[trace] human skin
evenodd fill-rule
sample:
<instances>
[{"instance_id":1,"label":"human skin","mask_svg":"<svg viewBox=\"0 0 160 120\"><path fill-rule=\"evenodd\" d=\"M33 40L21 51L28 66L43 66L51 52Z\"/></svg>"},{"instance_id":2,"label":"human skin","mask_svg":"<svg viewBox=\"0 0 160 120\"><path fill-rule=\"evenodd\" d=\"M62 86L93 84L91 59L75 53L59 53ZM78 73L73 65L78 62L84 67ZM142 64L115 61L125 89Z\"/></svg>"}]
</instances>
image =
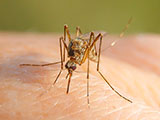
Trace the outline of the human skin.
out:
<instances>
[{"instance_id":1,"label":"human skin","mask_svg":"<svg viewBox=\"0 0 160 120\"><path fill-rule=\"evenodd\" d=\"M106 83L101 77L96 70L96 63L90 62L90 84L89 88L90 94L90 104L88 107L86 93L87 88L86 69L86 63L81 66L77 66L77 72L74 72L71 82L69 94L66 94L67 81L65 77L67 73L65 69L55 85L49 91L48 89L52 84L56 77L60 69L60 64L43 67L36 67L18 66L23 63L42 64L60 61L58 37L59 39L60 35L25 33L0 33L0 120L56 120L54 119L63 120L137 120L157 120L160 116L160 96L159 92L160 88L160 67L159 63L160 59L160 53L159 49L160 45L160 35L136 35L125 37L118 42L115 46L109 49L105 49L108 40L120 39L114 36L104 37L103 41L103 46L100 65L100 70L106 78L119 93L133 101L133 103L130 103L117 95Z\"/></svg>"}]
</instances>

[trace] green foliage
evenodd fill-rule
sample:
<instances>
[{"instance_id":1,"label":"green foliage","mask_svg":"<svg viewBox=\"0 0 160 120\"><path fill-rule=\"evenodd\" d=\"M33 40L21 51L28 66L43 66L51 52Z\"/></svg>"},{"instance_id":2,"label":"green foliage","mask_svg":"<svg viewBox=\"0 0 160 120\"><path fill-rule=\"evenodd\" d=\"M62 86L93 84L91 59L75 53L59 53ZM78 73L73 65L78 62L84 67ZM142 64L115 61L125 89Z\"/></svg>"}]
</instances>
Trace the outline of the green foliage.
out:
<instances>
[{"instance_id":1,"label":"green foliage","mask_svg":"<svg viewBox=\"0 0 160 120\"><path fill-rule=\"evenodd\" d=\"M133 20L128 32L132 33L145 32L155 32L160 33L160 2L159 0L152 0L154 1L148 0L13 0L1 0L0 7L0 31L13 31L46 32L63 32L63 25L68 24L72 32L75 31L75 26L81 26L82 31L101 30L109 31L111 33L119 33L124 27L130 17L132 16Z\"/></svg>"}]
</instances>

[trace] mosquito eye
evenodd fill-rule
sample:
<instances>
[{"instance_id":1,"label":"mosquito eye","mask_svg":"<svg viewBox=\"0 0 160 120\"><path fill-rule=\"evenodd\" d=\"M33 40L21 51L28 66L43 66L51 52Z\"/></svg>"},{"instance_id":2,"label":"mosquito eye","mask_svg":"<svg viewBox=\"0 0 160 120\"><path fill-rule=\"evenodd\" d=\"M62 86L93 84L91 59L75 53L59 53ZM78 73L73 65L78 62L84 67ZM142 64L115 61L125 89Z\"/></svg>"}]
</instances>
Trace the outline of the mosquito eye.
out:
<instances>
[{"instance_id":1,"label":"mosquito eye","mask_svg":"<svg viewBox=\"0 0 160 120\"><path fill-rule=\"evenodd\" d=\"M76 66L72 66L71 69L74 70L76 69Z\"/></svg>"},{"instance_id":2,"label":"mosquito eye","mask_svg":"<svg viewBox=\"0 0 160 120\"><path fill-rule=\"evenodd\" d=\"M65 64L65 68L68 68L68 66L69 65Z\"/></svg>"}]
</instances>

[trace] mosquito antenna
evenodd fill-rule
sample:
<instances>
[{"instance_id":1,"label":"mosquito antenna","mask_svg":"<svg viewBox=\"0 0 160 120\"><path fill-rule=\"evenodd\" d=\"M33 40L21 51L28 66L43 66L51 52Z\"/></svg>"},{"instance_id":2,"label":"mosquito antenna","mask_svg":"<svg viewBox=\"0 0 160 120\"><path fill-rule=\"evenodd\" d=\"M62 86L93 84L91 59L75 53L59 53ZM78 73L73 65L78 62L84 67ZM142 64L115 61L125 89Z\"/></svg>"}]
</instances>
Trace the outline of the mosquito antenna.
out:
<instances>
[{"instance_id":1,"label":"mosquito antenna","mask_svg":"<svg viewBox=\"0 0 160 120\"><path fill-rule=\"evenodd\" d=\"M127 23L122 31L119 36L121 38L125 35L124 34L128 28L132 21L132 17L129 17L131 18L127 21L129 22ZM120 39L117 39L113 41L109 46L102 50L103 51L110 48L111 47L113 47Z\"/></svg>"}]
</instances>

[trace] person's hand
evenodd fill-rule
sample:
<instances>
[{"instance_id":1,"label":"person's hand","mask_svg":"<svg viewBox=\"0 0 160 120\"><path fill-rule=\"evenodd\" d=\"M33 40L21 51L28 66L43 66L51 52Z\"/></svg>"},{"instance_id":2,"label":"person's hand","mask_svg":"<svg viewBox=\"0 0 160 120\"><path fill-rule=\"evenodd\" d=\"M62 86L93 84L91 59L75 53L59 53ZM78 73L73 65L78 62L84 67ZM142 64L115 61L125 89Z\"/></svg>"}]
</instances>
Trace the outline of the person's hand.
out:
<instances>
[{"instance_id":1,"label":"person's hand","mask_svg":"<svg viewBox=\"0 0 160 120\"><path fill-rule=\"evenodd\" d=\"M89 88L90 94L90 107L87 103L87 91L86 64L79 66L77 72L74 72L71 82L69 94L66 94L67 80L65 79L67 72L66 70L63 71L56 84L47 92L55 79L60 69L60 64L52 65L53 66L39 67L20 66L18 65L27 63L36 64L42 64L60 61L59 49L59 45L58 41L60 36L56 35L21 34L1 33L0 36L0 120L56 120L54 119L62 120L141 120L156 120L160 118L159 110L160 98L159 89L160 91L160 67L159 63L160 59L160 53L159 49L160 45L160 36L152 35L138 35L127 37L120 41L114 47L107 50L104 49L101 56L100 69L101 72L117 91L124 96L133 101L133 103L130 103L117 95L106 83L96 71L96 63L91 62L90 67L90 84ZM103 49L106 45L106 41L110 39L118 39L115 37L109 37L105 36L103 42Z\"/></svg>"}]
</instances>

